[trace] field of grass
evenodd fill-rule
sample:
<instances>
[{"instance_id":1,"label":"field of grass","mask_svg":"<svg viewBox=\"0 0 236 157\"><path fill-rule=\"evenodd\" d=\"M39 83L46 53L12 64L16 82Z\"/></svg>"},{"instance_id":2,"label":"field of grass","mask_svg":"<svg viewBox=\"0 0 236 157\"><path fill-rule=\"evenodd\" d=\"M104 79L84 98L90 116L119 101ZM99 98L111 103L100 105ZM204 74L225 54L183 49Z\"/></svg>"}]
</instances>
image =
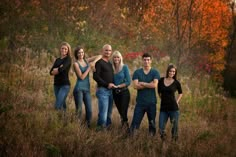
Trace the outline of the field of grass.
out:
<instances>
[{"instance_id":1,"label":"field of grass","mask_svg":"<svg viewBox=\"0 0 236 157\"><path fill-rule=\"evenodd\" d=\"M72 72L70 76L72 84L70 93L67 100L68 109L65 114L54 111L53 79L49 74L49 69L53 62L54 58L45 52L41 52L37 57L31 55L31 50L24 50L12 54L6 53L2 53L0 59L1 63L0 72L0 156L18 157L49 156L74 156L81 157L85 156L104 157L116 157L125 156L130 157L137 156L142 157L151 156L155 157L159 156L176 157L180 156L203 157L223 157L232 157L236 156L236 111L236 100L231 98L227 98L221 88L218 88L206 75L199 78L190 78L187 76L181 76L180 79L183 87L184 95L180 105L179 140L174 144L170 138L170 122L167 126L167 140L163 143L157 134L153 137L148 135L148 128L147 117L145 116L142 122L141 127L135 136L129 137L120 128L120 122L118 112L114 105L112 119L113 121L112 130L101 132L96 132L97 108L97 101L95 95L95 83L91 78L91 91L93 99L93 119L91 129L88 129L81 124L74 115L74 104L72 94L73 85L75 84L75 76ZM132 120L136 91L130 86L131 100L129 111L129 121ZM133 70L134 63L129 63L130 70ZM161 68L160 72L164 72L162 65L153 65ZM156 123L158 124L159 109L157 113Z\"/></svg>"}]
</instances>

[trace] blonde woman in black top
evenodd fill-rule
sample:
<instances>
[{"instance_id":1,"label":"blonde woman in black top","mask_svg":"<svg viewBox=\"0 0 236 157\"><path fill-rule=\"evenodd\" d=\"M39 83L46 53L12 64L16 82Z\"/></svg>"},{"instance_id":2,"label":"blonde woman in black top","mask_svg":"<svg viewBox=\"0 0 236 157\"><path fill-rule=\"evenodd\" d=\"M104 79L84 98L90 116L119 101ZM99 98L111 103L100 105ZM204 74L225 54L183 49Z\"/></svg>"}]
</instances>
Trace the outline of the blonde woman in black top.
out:
<instances>
[{"instance_id":1,"label":"blonde woman in black top","mask_svg":"<svg viewBox=\"0 0 236 157\"><path fill-rule=\"evenodd\" d=\"M172 139L176 141L178 137L178 129L179 109L179 102L182 96L182 90L180 82L177 79L177 68L173 65L172 64L168 66L166 73L166 77L161 78L158 84L158 93L161 99L161 103L159 119L159 129L162 140L164 140L166 136L165 129L166 124L169 118L172 125L171 134L172 132ZM175 92L178 91L178 95L176 99L175 95Z\"/></svg>"},{"instance_id":2,"label":"blonde woman in black top","mask_svg":"<svg viewBox=\"0 0 236 157\"><path fill-rule=\"evenodd\" d=\"M60 110L66 110L66 99L70 89L70 83L69 76L68 76L71 65L71 46L66 42L62 42L60 46L60 57L57 58L54 63L50 71L50 75L53 75L54 77L54 92L56 99L55 105L55 109Z\"/></svg>"}]
</instances>

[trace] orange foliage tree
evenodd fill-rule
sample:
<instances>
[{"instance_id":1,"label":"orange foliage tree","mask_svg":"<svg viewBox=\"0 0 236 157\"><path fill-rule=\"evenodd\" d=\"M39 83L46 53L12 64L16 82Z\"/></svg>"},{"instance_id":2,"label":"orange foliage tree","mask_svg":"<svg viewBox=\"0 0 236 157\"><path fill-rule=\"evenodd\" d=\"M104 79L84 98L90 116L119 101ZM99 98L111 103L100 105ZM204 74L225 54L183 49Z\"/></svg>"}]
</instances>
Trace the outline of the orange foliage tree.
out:
<instances>
[{"instance_id":1,"label":"orange foliage tree","mask_svg":"<svg viewBox=\"0 0 236 157\"><path fill-rule=\"evenodd\" d=\"M181 66L181 68L188 64L194 64L195 68L204 67L203 69L210 73L217 79L221 79L220 73L224 68L225 60L225 47L227 46L228 38L228 29L230 25L230 11L226 1L216 0L208 0L196 1L192 0L188 1L182 0L162 0L160 1L150 0L149 6L145 13L144 13L142 25L143 30L149 30L145 33L151 36L148 37L152 39L154 38L164 45L159 45L171 55L173 61L175 61L177 65ZM200 65L204 62L205 65Z\"/></svg>"},{"instance_id":2,"label":"orange foliage tree","mask_svg":"<svg viewBox=\"0 0 236 157\"><path fill-rule=\"evenodd\" d=\"M88 1L82 0L59 0L55 1L51 0L28 0L27 2L19 0L13 0L10 2L3 0L0 3L2 13L0 16L1 20L0 25L1 29L0 41L7 39L10 47L27 44L33 47L45 48L54 47L59 41L66 40L75 44L83 42L87 45L94 46L94 43L99 45L102 40L112 43L119 49L126 51L140 52L151 47L155 50L168 53L171 57L171 61L177 64L179 68L198 67L203 67L216 78L220 78L220 73L224 68L225 48L228 43L228 29L230 25L230 10L228 4L231 0L149 0L145 1L141 0L128 0L118 1L106 0L102 1L92 0ZM194 73L197 70L191 69ZM99 34L101 39L97 39Z\"/></svg>"}]
</instances>

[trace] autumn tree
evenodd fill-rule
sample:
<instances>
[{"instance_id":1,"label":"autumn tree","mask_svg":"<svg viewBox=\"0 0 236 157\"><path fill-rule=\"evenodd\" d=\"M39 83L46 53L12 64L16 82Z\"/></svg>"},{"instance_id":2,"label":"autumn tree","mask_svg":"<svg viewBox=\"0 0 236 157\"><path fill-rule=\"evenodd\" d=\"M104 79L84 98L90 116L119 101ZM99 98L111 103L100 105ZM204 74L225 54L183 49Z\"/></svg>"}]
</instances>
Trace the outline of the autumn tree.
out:
<instances>
[{"instance_id":1,"label":"autumn tree","mask_svg":"<svg viewBox=\"0 0 236 157\"><path fill-rule=\"evenodd\" d=\"M6 0L0 2L1 16L0 29L0 42L5 43L5 47L13 49L23 45L37 49L45 48L49 49L56 46L60 41L65 40L75 45L83 43L89 48L95 49L105 41L111 43L116 47L124 51L143 51L150 47L157 53L164 52L170 56L172 62L176 63L181 71L191 70L193 75L198 73L203 70L207 72L219 80L222 79L220 74L224 68L225 62L225 49L228 44L228 32L231 18L229 4L230 0L165 0L126 0L120 1L105 0L101 1L93 0L88 1L84 0L60 0L56 1L50 0L30 0L26 1L20 0L13 0L10 2Z\"/></svg>"},{"instance_id":2,"label":"autumn tree","mask_svg":"<svg viewBox=\"0 0 236 157\"><path fill-rule=\"evenodd\" d=\"M223 82L224 88L225 90L229 91L230 95L232 96L236 96L236 81L235 83L236 75L236 37L236 9L235 11L236 5L234 1L230 3L229 4L229 5L231 9L231 25L229 33L229 42L227 46L226 53L227 51L226 58L226 64L225 69L223 74L224 78L224 84Z\"/></svg>"},{"instance_id":3,"label":"autumn tree","mask_svg":"<svg viewBox=\"0 0 236 157\"><path fill-rule=\"evenodd\" d=\"M192 0L188 1L182 0L175 0L169 1L167 0L157 1L152 0L149 4L148 8L144 14L143 18L142 29L144 33L148 34L145 38L158 41L163 44L159 46L171 56L173 61L181 68L190 67L194 67L200 70L204 70L212 75L217 79L222 79L220 74L224 67L225 48L227 44L228 40L227 34L230 22L230 12L226 1L216 0L206 0L200 1ZM200 72L195 69L191 70L193 71Z\"/></svg>"}]
</instances>

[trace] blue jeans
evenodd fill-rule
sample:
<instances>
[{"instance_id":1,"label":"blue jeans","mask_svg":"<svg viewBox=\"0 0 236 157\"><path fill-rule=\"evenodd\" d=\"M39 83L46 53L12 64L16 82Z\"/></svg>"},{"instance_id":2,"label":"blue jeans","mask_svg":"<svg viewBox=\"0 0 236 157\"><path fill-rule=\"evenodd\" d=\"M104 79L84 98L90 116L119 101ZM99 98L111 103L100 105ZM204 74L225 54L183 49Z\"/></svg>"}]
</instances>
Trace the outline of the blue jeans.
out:
<instances>
[{"instance_id":1,"label":"blue jeans","mask_svg":"<svg viewBox=\"0 0 236 157\"><path fill-rule=\"evenodd\" d=\"M113 98L112 91L113 90L102 87L98 87L96 93L96 95L98 99L98 117L97 126L102 128L109 127L111 124L111 119L113 103Z\"/></svg>"},{"instance_id":2,"label":"blue jeans","mask_svg":"<svg viewBox=\"0 0 236 157\"><path fill-rule=\"evenodd\" d=\"M86 114L86 117L87 125L90 125L91 120L92 116L92 109L91 96L90 91L80 90L76 88L74 88L73 93L75 104L76 109L76 113L78 114L79 119L81 119L82 113L82 106L83 102L84 102Z\"/></svg>"},{"instance_id":3,"label":"blue jeans","mask_svg":"<svg viewBox=\"0 0 236 157\"><path fill-rule=\"evenodd\" d=\"M152 104L153 103L149 104L136 104L134 112L133 119L131 125L130 132L132 133L135 129L139 129L141 122L146 111L148 119L149 123L149 133L153 135L155 135L156 131L156 125L155 121L156 117L156 104Z\"/></svg>"},{"instance_id":4,"label":"blue jeans","mask_svg":"<svg viewBox=\"0 0 236 157\"><path fill-rule=\"evenodd\" d=\"M70 85L54 85L54 92L56 99L55 105L55 109L60 110L66 110L66 99L70 89Z\"/></svg>"},{"instance_id":5,"label":"blue jeans","mask_svg":"<svg viewBox=\"0 0 236 157\"><path fill-rule=\"evenodd\" d=\"M159 120L159 129L161 137L164 137L166 135L165 132L165 127L168 120L169 117L170 119L170 121L172 125L171 134L172 132L172 139L177 139L178 137L178 125L179 115L179 111L160 111Z\"/></svg>"}]
</instances>

